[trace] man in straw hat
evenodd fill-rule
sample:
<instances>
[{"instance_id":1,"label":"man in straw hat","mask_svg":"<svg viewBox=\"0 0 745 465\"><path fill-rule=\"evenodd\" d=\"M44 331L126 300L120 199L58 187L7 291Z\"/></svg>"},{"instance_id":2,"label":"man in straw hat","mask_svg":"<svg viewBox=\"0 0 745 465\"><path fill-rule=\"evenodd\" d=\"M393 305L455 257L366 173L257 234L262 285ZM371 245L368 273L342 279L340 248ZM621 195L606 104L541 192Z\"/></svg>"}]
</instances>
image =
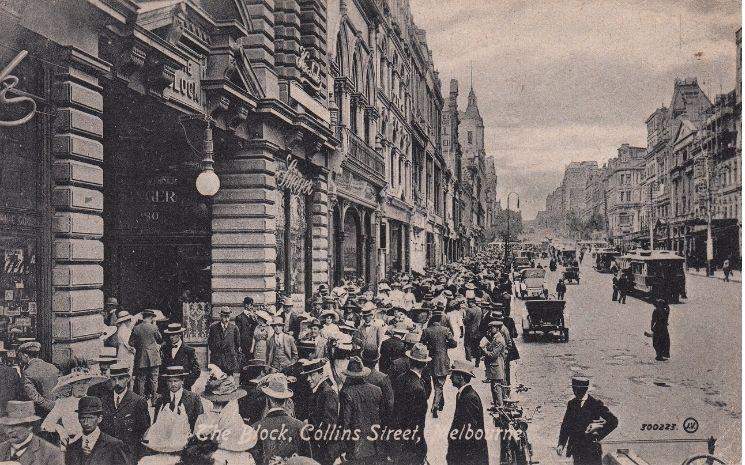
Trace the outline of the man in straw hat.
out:
<instances>
[{"instance_id":1,"label":"man in straw hat","mask_svg":"<svg viewBox=\"0 0 745 465\"><path fill-rule=\"evenodd\" d=\"M602 402L589 395L590 381L588 377L574 376L571 381L572 389L575 397L568 402L566 411L561 426L556 452L560 456L565 452L568 457L573 457L574 464L589 465L602 465L602 449L599 442L614 430L618 424L618 420Z\"/></svg>"},{"instance_id":2,"label":"man in straw hat","mask_svg":"<svg viewBox=\"0 0 745 465\"><path fill-rule=\"evenodd\" d=\"M133 328L128 343L135 350L134 365L136 378L135 391L139 394L154 401L158 393L159 368L162 363L160 349L162 337L155 323L155 311L145 309L142 313L143 320Z\"/></svg>"},{"instance_id":3,"label":"man in straw hat","mask_svg":"<svg viewBox=\"0 0 745 465\"><path fill-rule=\"evenodd\" d=\"M430 319L429 326L422 331L421 343L425 344L428 348L432 361L429 365L432 375L432 379L434 386L434 398L432 408L432 416L437 419L438 411L442 410L444 406L444 402L443 387L449 371L450 361L448 354L448 349L457 347L457 342L454 338L451 329L441 323L444 314L443 311L446 304L442 301L438 301L437 306Z\"/></svg>"},{"instance_id":4,"label":"man in straw hat","mask_svg":"<svg viewBox=\"0 0 745 465\"><path fill-rule=\"evenodd\" d=\"M505 367L505 360L507 353L507 344L501 332L501 328L504 323L500 320L495 320L489 323L489 329L490 333L481 340L480 347L484 354L485 371L486 379L491 384L492 398L492 404L495 406L501 406L504 395Z\"/></svg>"},{"instance_id":5,"label":"man in straw hat","mask_svg":"<svg viewBox=\"0 0 745 465\"><path fill-rule=\"evenodd\" d=\"M317 431L333 430L337 425L339 406L339 397L331 382L326 368L328 361L324 358L304 361L302 374L306 377L312 392L309 403L308 410L309 436L311 440L311 446L312 456L322 465L332 465L338 455L336 451L336 444L325 433L317 437L312 432Z\"/></svg>"},{"instance_id":6,"label":"man in straw hat","mask_svg":"<svg viewBox=\"0 0 745 465\"><path fill-rule=\"evenodd\" d=\"M374 321L374 314L372 310L362 310L361 314L362 318L362 322L353 335L353 341L358 348L370 350L379 351L385 334L386 328L382 325L376 324Z\"/></svg>"},{"instance_id":7,"label":"man in straw hat","mask_svg":"<svg viewBox=\"0 0 745 465\"><path fill-rule=\"evenodd\" d=\"M346 380L339 393L339 416L338 423L342 432L359 432L355 434L350 434L343 438L340 446L344 462L364 464L373 463L385 458L381 442L372 439L371 435L374 431L373 426L380 427L382 418L387 417L387 411L382 392L380 388L369 383L365 379L370 373L370 369L365 367L360 357L352 356L345 371Z\"/></svg>"},{"instance_id":8,"label":"man in straw hat","mask_svg":"<svg viewBox=\"0 0 745 465\"><path fill-rule=\"evenodd\" d=\"M18 361L22 369L21 386L23 399L34 402L37 414L44 417L51 411L54 406L54 397L51 390L56 386L59 375L59 370L53 365L39 358L41 347L41 343L34 341L29 341L21 344L16 350Z\"/></svg>"},{"instance_id":9,"label":"man in straw hat","mask_svg":"<svg viewBox=\"0 0 745 465\"><path fill-rule=\"evenodd\" d=\"M468 361L454 360L450 375L453 386L457 389L455 410L452 423L448 435L448 445L446 459L447 465L489 465L488 445L485 436L485 427L482 403L480 397L476 391L469 383L475 377L472 366Z\"/></svg>"},{"instance_id":10,"label":"man in straw hat","mask_svg":"<svg viewBox=\"0 0 745 465\"><path fill-rule=\"evenodd\" d=\"M239 353L241 344L239 328L231 320L231 310L227 307L221 307L219 312L220 320L211 324L208 331L208 346L210 357L210 362L218 366L222 370L229 375L240 369L239 358Z\"/></svg>"},{"instance_id":11,"label":"man in straw hat","mask_svg":"<svg viewBox=\"0 0 745 465\"><path fill-rule=\"evenodd\" d=\"M257 431L259 438L255 448L251 451L257 465L267 465L276 457L287 458L295 454L311 457L310 444L303 432L305 423L289 415L285 409L286 402L293 396L293 392L289 389L287 376L280 373L274 373L265 376L260 385L260 389L267 398L267 411L264 418L251 425L253 429Z\"/></svg>"},{"instance_id":12,"label":"man in straw hat","mask_svg":"<svg viewBox=\"0 0 745 465\"><path fill-rule=\"evenodd\" d=\"M33 434L33 424L41 418L35 415L35 407L32 401L25 401L9 400L5 411L0 417L0 424L3 428L6 440L0 444L0 462L17 462L23 465L62 465L65 459L59 448Z\"/></svg>"},{"instance_id":13,"label":"man in straw hat","mask_svg":"<svg viewBox=\"0 0 745 465\"><path fill-rule=\"evenodd\" d=\"M276 370L281 371L286 369L296 363L298 359L297 347L294 338L290 335L284 332L284 322L282 316L275 316L272 321L271 325L275 333L268 339L268 363Z\"/></svg>"},{"instance_id":14,"label":"man in straw hat","mask_svg":"<svg viewBox=\"0 0 745 465\"><path fill-rule=\"evenodd\" d=\"M183 381L188 374L182 366L170 366L165 368L161 375L168 387L168 393L160 398L155 405L155 420L157 420L160 411L166 409L174 413L185 412L189 419L190 428L193 428L198 416L203 413L203 407L199 396L183 388Z\"/></svg>"},{"instance_id":15,"label":"man in straw hat","mask_svg":"<svg viewBox=\"0 0 745 465\"><path fill-rule=\"evenodd\" d=\"M129 450L129 456L134 462L142 456L141 440L150 425L150 415L147 402L143 397L129 390L130 380L129 368L122 364L115 364L109 371L109 376L114 389L100 398L102 403L102 421L99 427L105 433L123 441Z\"/></svg>"},{"instance_id":16,"label":"man in straw hat","mask_svg":"<svg viewBox=\"0 0 745 465\"><path fill-rule=\"evenodd\" d=\"M183 341L183 334L185 330L180 323L170 323L163 332L167 339L161 349L161 357L163 361L163 366L170 366L175 365L184 367L188 373L187 377L184 380L184 388L190 390L201 374L201 370L195 349L187 345ZM161 393L165 393L167 389L161 388Z\"/></svg>"},{"instance_id":17,"label":"man in straw hat","mask_svg":"<svg viewBox=\"0 0 745 465\"><path fill-rule=\"evenodd\" d=\"M80 424L82 428L82 436L67 446L65 457L66 465L130 465L127 446L121 441L101 431L99 426L103 419L103 412L101 400L96 397L87 396L80 399L77 411Z\"/></svg>"},{"instance_id":18,"label":"man in straw hat","mask_svg":"<svg viewBox=\"0 0 745 465\"><path fill-rule=\"evenodd\" d=\"M422 381L422 373L427 364L431 359L427 348L424 344L416 343L405 353L410 361L410 369L394 381L394 408L393 423L397 428L410 432L408 440L398 441L395 462L400 464L419 465L425 462L427 455L427 446L424 434L428 406L427 401L428 396Z\"/></svg>"},{"instance_id":19,"label":"man in straw hat","mask_svg":"<svg viewBox=\"0 0 745 465\"><path fill-rule=\"evenodd\" d=\"M103 395L112 391L113 387L109 374L111 366L118 363L116 347L109 347L103 346L98 356L90 361L93 364L97 364L100 374L110 379L103 382L94 384L88 388L87 395L102 398Z\"/></svg>"}]
</instances>

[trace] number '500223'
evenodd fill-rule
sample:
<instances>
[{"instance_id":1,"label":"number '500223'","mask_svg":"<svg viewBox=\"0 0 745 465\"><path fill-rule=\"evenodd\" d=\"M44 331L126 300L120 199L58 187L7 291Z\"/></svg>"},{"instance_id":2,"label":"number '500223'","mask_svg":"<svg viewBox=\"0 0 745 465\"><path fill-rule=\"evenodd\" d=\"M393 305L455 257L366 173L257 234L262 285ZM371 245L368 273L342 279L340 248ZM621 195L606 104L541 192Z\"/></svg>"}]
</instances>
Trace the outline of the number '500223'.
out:
<instances>
[{"instance_id":1,"label":"number '500223'","mask_svg":"<svg viewBox=\"0 0 745 465\"><path fill-rule=\"evenodd\" d=\"M671 431L677 429L677 424L641 424L641 431Z\"/></svg>"}]
</instances>

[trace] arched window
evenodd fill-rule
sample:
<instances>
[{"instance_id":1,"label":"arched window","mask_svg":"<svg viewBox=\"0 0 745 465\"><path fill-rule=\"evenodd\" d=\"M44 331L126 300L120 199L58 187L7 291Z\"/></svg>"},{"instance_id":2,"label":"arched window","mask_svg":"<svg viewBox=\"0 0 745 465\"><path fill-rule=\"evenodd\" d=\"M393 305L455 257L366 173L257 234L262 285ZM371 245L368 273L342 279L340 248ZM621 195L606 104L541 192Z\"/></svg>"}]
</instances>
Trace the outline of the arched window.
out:
<instances>
[{"instance_id":1,"label":"arched window","mask_svg":"<svg viewBox=\"0 0 745 465\"><path fill-rule=\"evenodd\" d=\"M358 57L356 51L354 55L353 55L351 71L351 77L353 85L356 91L359 91L360 86L358 66Z\"/></svg>"},{"instance_id":2,"label":"arched window","mask_svg":"<svg viewBox=\"0 0 745 465\"><path fill-rule=\"evenodd\" d=\"M336 48L336 60L339 71L339 75L342 76L344 75L343 51L342 37L341 32L337 35Z\"/></svg>"}]
</instances>

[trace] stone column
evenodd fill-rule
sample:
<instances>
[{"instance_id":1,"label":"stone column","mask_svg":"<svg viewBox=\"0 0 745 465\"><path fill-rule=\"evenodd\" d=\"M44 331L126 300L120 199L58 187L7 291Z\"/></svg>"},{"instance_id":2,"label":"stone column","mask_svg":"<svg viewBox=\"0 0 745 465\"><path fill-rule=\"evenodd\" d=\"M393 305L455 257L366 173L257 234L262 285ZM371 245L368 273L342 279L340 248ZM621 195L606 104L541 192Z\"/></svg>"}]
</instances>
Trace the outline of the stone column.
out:
<instances>
[{"instance_id":1,"label":"stone column","mask_svg":"<svg viewBox=\"0 0 745 465\"><path fill-rule=\"evenodd\" d=\"M380 209L377 209L376 211L370 214L370 221L371 229L369 239L366 245L369 256L369 265L368 280L373 289L377 290L377 284L380 271L378 261L378 238L380 229L381 215Z\"/></svg>"},{"instance_id":2,"label":"stone column","mask_svg":"<svg viewBox=\"0 0 745 465\"><path fill-rule=\"evenodd\" d=\"M276 219L281 207L277 204L277 193L275 176L277 165L273 153L257 144L247 144L247 147L230 156L221 158L216 164L216 171L221 180L221 189L214 198L212 213L212 306L229 306L238 309L242 307L243 298L250 294L258 304L274 304L276 299L275 290L276 256Z\"/></svg>"},{"instance_id":3,"label":"stone column","mask_svg":"<svg viewBox=\"0 0 745 465\"><path fill-rule=\"evenodd\" d=\"M312 198L312 285L315 291L320 284L329 284L328 250L329 248L329 210L327 173L320 173L314 184L314 190Z\"/></svg>"},{"instance_id":4,"label":"stone column","mask_svg":"<svg viewBox=\"0 0 745 465\"><path fill-rule=\"evenodd\" d=\"M73 356L91 358L100 352L101 343L99 339L103 325L101 312L103 307L103 203L103 123L102 119L103 101L97 73L105 71L106 65L82 51L70 48L66 66L55 69L55 79L52 96L56 106L53 122L52 148L53 156L51 205L53 209L52 230L53 235L52 246L52 361L59 362Z\"/></svg>"}]
</instances>

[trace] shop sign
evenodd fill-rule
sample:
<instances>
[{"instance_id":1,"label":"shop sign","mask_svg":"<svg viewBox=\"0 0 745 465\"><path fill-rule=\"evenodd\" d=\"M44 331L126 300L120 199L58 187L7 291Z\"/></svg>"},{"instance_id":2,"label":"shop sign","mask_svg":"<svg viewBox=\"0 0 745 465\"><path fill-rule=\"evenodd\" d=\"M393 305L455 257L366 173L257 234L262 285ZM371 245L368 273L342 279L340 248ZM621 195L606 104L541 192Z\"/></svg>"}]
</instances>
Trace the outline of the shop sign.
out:
<instances>
[{"instance_id":1,"label":"shop sign","mask_svg":"<svg viewBox=\"0 0 745 465\"><path fill-rule=\"evenodd\" d=\"M278 168L276 175L277 188L287 190L294 194L301 194L310 195L313 190L313 184L312 180L306 179L297 167L297 160L294 159L288 163L286 168Z\"/></svg>"},{"instance_id":2,"label":"shop sign","mask_svg":"<svg viewBox=\"0 0 745 465\"><path fill-rule=\"evenodd\" d=\"M166 97L190 107L201 111L203 110L201 92L201 86L202 68L199 63L190 60L185 68L175 71L174 80L168 90Z\"/></svg>"},{"instance_id":3,"label":"shop sign","mask_svg":"<svg viewBox=\"0 0 745 465\"><path fill-rule=\"evenodd\" d=\"M31 215L13 212L0 212L0 224L21 227L39 227L39 221L38 217Z\"/></svg>"},{"instance_id":4,"label":"shop sign","mask_svg":"<svg viewBox=\"0 0 745 465\"><path fill-rule=\"evenodd\" d=\"M374 187L368 182L347 171L342 171L341 175L336 179L336 185L349 195L366 200L371 203L377 203L377 196Z\"/></svg>"},{"instance_id":5,"label":"shop sign","mask_svg":"<svg viewBox=\"0 0 745 465\"><path fill-rule=\"evenodd\" d=\"M36 103L32 98L24 95L15 89L19 82L19 77L10 74L23 60L27 56L28 52L23 50L4 68L0 72L0 85L3 87L0 90L0 105L10 105L10 106L27 104L29 108L26 114L14 120L0 120L0 127L10 127L19 126L26 123L32 119L36 110ZM14 97L7 97L8 93L17 95Z\"/></svg>"}]
</instances>

